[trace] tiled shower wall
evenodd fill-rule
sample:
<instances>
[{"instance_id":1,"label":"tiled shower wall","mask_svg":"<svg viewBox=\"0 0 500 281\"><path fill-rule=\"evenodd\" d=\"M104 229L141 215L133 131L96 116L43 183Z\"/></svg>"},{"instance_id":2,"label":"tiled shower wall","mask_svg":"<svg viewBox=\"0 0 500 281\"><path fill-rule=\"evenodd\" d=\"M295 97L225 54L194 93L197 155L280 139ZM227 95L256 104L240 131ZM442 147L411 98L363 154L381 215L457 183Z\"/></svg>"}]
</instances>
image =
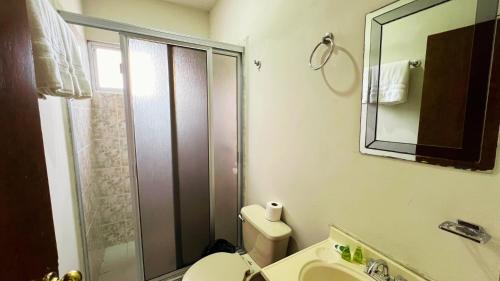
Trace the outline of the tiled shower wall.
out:
<instances>
[{"instance_id":1,"label":"tiled shower wall","mask_svg":"<svg viewBox=\"0 0 500 281\"><path fill-rule=\"evenodd\" d=\"M112 246L134 240L134 218L132 207L128 162L123 94L111 94L95 93L91 100L80 100L72 101L73 134L75 139L80 183L83 205L83 214L86 232L87 245L89 250L90 272L92 280L97 280L103 259L105 249Z\"/></svg>"},{"instance_id":2,"label":"tiled shower wall","mask_svg":"<svg viewBox=\"0 0 500 281\"><path fill-rule=\"evenodd\" d=\"M88 250L90 275L90 280L98 280L99 271L104 255L104 247L100 244L99 231L96 221L99 213L96 201L96 191L92 179L92 172L91 157L93 149L91 120L92 110L90 100L73 100L71 103L72 125L73 135L77 156L76 160L77 164L83 209L83 213L81 215L85 225L85 236Z\"/></svg>"},{"instance_id":3,"label":"tiled shower wall","mask_svg":"<svg viewBox=\"0 0 500 281\"><path fill-rule=\"evenodd\" d=\"M99 214L96 221L101 234L102 244L106 247L127 242L134 239L134 222L132 208L126 132L124 101L122 94L108 94L96 93L92 99L92 115L91 119L93 148L91 154L92 180L96 194L96 203L99 207Z\"/></svg>"}]
</instances>

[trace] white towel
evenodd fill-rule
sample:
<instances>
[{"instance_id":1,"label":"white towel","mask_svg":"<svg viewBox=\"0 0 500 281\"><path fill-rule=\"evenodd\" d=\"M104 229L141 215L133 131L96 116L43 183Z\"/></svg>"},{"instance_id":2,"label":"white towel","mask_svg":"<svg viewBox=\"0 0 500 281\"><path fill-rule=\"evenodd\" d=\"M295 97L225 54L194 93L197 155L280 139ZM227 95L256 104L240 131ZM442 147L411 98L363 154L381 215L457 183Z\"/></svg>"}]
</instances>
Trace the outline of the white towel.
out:
<instances>
[{"instance_id":1,"label":"white towel","mask_svg":"<svg viewBox=\"0 0 500 281\"><path fill-rule=\"evenodd\" d=\"M378 98L378 103L381 104L392 105L405 103L407 100L409 85L410 71L409 60L395 62L381 65L380 70L380 77L378 77L379 70L378 66L371 67L368 75L369 75L368 87L363 94L363 102L367 102L368 97L370 103L376 103ZM365 74L366 76L366 69Z\"/></svg>"},{"instance_id":2,"label":"white towel","mask_svg":"<svg viewBox=\"0 0 500 281\"><path fill-rule=\"evenodd\" d=\"M43 98L48 95L79 99L84 98L90 98L92 94L90 83L83 70L80 49L69 26L58 14L51 4L46 0L27 0L29 18L31 29L37 91L38 95Z\"/></svg>"}]
</instances>

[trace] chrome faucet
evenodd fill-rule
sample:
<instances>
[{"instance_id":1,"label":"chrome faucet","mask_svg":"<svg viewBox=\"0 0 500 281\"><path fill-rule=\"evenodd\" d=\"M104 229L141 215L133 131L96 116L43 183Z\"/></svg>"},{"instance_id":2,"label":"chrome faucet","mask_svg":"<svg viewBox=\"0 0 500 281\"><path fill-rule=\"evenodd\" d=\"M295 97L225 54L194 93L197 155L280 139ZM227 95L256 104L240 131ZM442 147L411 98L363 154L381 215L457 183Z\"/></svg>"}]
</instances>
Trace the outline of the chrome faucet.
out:
<instances>
[{"instance_id":1,"label":"chrome faucet","mask_svg":"<svg viewBox=\"0 0 500 281\"><path fill-rule=\"evenodd\" d=\"M389 268L387 262L381 259L376 260L370 259L369 259L367 263L366 272L367 274L376 280L384 281L388 281L391 279L389 273Z\"/></svg>"},{"instance_id":2,"label":"chrome faucet","mask_svg":"<svg viewBox=\"0 0 500 281\"><path fill-rule=\"evenodd\" d=\"M380 281L407 281L406 279L399 275L394 278L394 277L390 276L389 272L389 268L387 262L384 260L380 259L376 260L372 259L369 259L367 263L366 270L365 272L371 277L375 280Z\"/></svg>"}]
</instances>

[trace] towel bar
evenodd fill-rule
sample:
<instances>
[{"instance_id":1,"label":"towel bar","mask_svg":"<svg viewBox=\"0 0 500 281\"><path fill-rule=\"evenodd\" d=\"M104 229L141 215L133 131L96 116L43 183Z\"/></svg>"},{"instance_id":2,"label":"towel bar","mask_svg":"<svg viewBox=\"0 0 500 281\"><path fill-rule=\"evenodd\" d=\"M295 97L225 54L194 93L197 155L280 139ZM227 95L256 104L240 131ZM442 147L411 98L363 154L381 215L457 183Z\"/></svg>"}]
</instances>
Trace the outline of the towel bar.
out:
<instances>
[{"instance_id":1,"label":"towel bar","mask_svg":"<svg viewBox=\"0 0 500 281\"><path fill-rule=\"evenodd\" d=\"M327 33L323 36L321 41L316 45L311 54L309 60L309 66L314 70L318 70L324 67L324 66L329 60L332 55L335 48L334 41L334 35L331 33ZM316 66L314 66L312 62L314 55L318 49L321 45L325 45L329 47L329 49L328 54L326 58L320 65Z\"/></svg>"}]
</instances>

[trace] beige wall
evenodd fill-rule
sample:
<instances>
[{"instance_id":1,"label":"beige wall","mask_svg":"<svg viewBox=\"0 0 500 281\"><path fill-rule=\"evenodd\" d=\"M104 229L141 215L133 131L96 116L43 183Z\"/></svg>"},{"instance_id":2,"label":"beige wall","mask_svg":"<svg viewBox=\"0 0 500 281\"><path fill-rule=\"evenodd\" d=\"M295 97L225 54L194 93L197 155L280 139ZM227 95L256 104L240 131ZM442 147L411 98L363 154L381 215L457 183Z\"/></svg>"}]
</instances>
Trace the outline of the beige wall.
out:
<instances>
[{"instance_id":1,"label":"beige wall","mask_svg":"<svg viewBox=\"0 0 500 281\"><path fill-rule=\"evenodd\" d=\"M49 97L45 100L39 100L39 105L46 161L54 224L57 246L59 261L59 272L64 273L74 269L83 270L82 248L76 191L76 186L71 138L69 133L69 129L67 107L64 99L57 97Z\"/></svg>"},{"instance_id":2,"label":"beige wall","mask_svg":"<svg viewBox=\"0 0 500 281\"><path fill-rule=\"evenodd\" d=\"M209 33L209 19L207 11L181 6L158 0L83 0L83 14L94 17L102 18L134 25L198 37L207 38ZM88 29L86 32L87 38L91 40L107 42L117 42L115 37L107 37L111 34L101 32L95 29Z\"/></svg>"},{"instance_id":3,"label":"beige wall","mask_svg":"<svg viewBox=\"0 0 500 281\"><path fill-rule=\"evenodd\" d=\"M500 177L498 168L490 175L378 157L362 155L358 152L359 139L361 76L363 47L364 15L393 1L387 0L357 0L347 1L337 0L271 1L219 0L210 17L212 39L247 45L246 108L246 182L245 203L264 203L270 199L284 202L286 222L294 229L293 239L299 249L326 238L329 224L337 225L400 261L437 280L444 281L497 281L500 268ZM481 224L495 237L487 245L479 245L438 230L439 222L460 218ZM324 33L330 31L335 34L338 50L326 67L325 76L308 68L307 61L311 50ZM255 59L263 60L260 73L251 62Z\"/></svg>"},{"instance_id":4,"label":"beige wall","mask_svg":"<svg viewBox=\"0 0 500 281\"><path fill-rule=\"evenodd\" d=\"M81 13L82 11L82 4L81 0L49 0L54 6L57 9L65 10L71 12L77 13Z\"/></svg>"},{"instance_id":5,"label":"beige wall","mask_svg":"<svg viewBox=\"0 0 500 281\"><path fill-rule=\"evenodd\" d=\"M39 100L40 115L48 177L57 246L59 261L59 272L64 273L76 269L84 271L78 205L77 206L76 184L73 157L72 143L68 118L68 114L66 100L58 97L47 97L47 100ZM50 0L55 7L77 12L81 11L80 0Z\"/></svg>"}]
</instances>

